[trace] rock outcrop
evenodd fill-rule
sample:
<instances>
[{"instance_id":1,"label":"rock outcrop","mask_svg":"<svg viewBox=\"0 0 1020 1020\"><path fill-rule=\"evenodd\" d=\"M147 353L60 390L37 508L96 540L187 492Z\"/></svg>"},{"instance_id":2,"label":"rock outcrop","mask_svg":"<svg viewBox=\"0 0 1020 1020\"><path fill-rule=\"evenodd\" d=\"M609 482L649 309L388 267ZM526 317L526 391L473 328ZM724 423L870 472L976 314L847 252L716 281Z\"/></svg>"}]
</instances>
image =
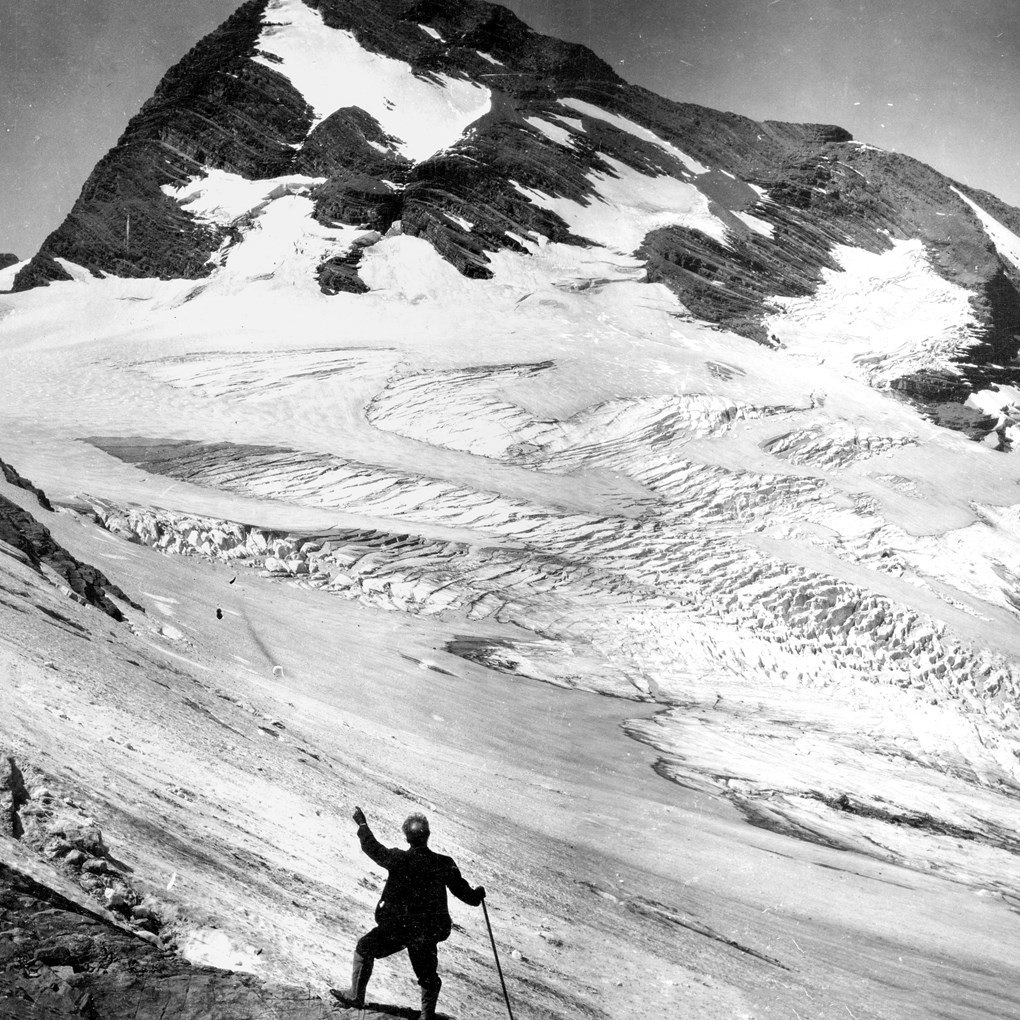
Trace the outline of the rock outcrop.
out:
<instances>
[{"instance_id":1,"label":"rock outcrop","mask_svg":"<svg viewBox=\"0 0 1020 1020\"><path fill-rule=\"evenodd\" d=\"M56 890L7 861L0 859L0 1013L11 1020L57 1020L64 1017L91 1020L154 1020L168 1016L190 1020L322 1020L330 1011L323 1002L303 988L269 985L249 975L193 965L111 920L107 914Z\"/></svg>"},{"instance_id":2,"label":"rock outcrop","mask_svg":"<svg viewBox=\"0 0 1020 1020\"><path fill-rule=\"evenodd\" d=\"M17 255L10 253L0 253L0 270L7 268L18 263L20 260Z\"/></svg>"},{"instance_id":3,"label":"rock outcrop","mask_svg":"<svg viewBox=\"0 0 1020 1020\"><path fill-rule=\"evenodd\" d=\"M15 551L24 562L38 572L66 585L66 593L75 600L99 609L117 621L124 620L123 612L112 599L117 599L136 608L140 608L117 586L95 567L80 561L55 541L49 530L30 513L0 493L0 541ZM44 510L52 512L53 508L45 494L9 465L0 460L0 469L8 482L34 494Z\"/></svg>"},{"instance_id":4,"label":"rock outcrop","mask_svg":"<svg viewBox=\"0 0 1020 1020\"><path fill-rule=\"evenodd\" d=\"M96 272L116 275L197 278L209 274L208 257L223 243L225 233L198 222L162 191L164 185L178 185L211 166L258 179L287 172L294 162L294 146L304 138L311 123L311 110L285 77L253 61L267 0L248 0L221 27L197 44L161 81L155 93L130 122L115 147L97 164L65 222L47 238L36 257L17 275L16 291L70 277L57 260L63 258Z\"/></svg>"}]
</instances>

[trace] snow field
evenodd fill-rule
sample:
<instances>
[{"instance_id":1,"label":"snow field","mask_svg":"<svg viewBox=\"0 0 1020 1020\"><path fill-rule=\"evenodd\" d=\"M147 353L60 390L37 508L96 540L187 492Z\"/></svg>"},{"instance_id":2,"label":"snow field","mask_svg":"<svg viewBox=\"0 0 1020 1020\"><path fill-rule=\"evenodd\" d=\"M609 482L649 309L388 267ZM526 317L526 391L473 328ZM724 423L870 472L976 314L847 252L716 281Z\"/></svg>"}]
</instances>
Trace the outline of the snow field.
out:
<instances>
[{"instance_id":1,"label":"snow field","mask_svg":"<svg viewBox=\"0 0 1020 1020\"><path fill-rule=\"evenodd\" d=\"M410 64L364 50L352 33L328 28L319 14L298 0L272 0L265 13L266 26L257 47L283 60L279 65L259 55L252 59L286 76L314 109L316 125L339 108L358 106L376 119L387 134L393 137L396 150L413 161L421 161L455 142L471 123L489 111L492 95L483 86L439 74L440 84L414 77Z\"/></svg>"},{"instance_id":2,"label":"snow field","mask_svg":"<svg viewBox=\"0 0 1020 1020\"><path fill-rule=\"evenodd\" d=\"M835 253L843 272L823 271L823 282L814 295L804 298L774 298L779 311L765 319L766 328L778 338L793 356L816 358L846 374L878 387L920 369L955 371L949 359L976 342L972 330L976 323L967 290L943 280L930 267L921 241L894 241L891 250L876 254L857 248L837 246Z\"/></svg>"}]
</instances>

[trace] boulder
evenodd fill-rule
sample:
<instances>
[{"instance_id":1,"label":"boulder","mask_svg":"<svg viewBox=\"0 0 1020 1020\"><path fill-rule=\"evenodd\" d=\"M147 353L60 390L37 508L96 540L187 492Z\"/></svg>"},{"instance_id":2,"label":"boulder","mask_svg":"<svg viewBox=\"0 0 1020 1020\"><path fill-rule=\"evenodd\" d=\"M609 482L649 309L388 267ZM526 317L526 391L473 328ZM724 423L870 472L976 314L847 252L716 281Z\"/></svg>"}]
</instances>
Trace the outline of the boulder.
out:
<instances>
[{"instance_id":1,"label":"boulder","mask_svg":"<svg viewBox=\"0 0 1020 1020\"><path fill-rule=\"evenodd\" d=\"M102 832L97 826L89 824L82 824L78 825L65 825L63 829L63 835L66 841L76 849L93 857L104 857L108 853L108 849L103 840Z\"/></svg>"}]
</instances>

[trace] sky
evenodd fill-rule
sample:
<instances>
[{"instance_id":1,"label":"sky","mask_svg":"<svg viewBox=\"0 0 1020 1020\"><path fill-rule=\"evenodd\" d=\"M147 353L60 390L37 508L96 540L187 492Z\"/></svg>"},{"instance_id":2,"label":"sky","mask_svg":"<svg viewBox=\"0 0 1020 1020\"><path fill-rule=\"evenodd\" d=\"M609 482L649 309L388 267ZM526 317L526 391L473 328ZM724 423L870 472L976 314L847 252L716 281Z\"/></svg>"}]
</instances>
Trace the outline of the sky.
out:
<instances>
[{"instance_id":1,"label":"sky","mask_svg":"<svg viewBox=\"0 0 1020 1020\"><path fill-rule=\"evenodd\" d=\"M589 45L627 79L669 97L765 119L837 123L858 139L915 156L949 175L1020 206L1020 137L1016 131L1020 97L1020 0L502 0L536 30ZM151 94L163 73L240 4L237 0L0 0L0 250L28 257L63 219L96 162L114 143L130 118Z\"/></svg>"}]
</instances>

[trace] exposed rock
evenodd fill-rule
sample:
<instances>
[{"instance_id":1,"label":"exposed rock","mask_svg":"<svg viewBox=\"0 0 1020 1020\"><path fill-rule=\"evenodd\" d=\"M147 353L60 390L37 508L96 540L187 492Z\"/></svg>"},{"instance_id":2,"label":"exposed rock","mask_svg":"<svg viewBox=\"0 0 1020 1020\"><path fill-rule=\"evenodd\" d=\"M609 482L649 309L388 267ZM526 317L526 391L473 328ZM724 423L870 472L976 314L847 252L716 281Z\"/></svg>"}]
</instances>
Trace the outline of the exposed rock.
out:
<instances>
[{"instance_id":1,"label":"exposed rock","mask_svg":"<svg viewBox=\"0 0 1020 1020\"><path fill-rule=\"evenodd\" d=\"M81 851L76 849L69 852L64 859L66 864L73 868L78 869L86 862L86 855Z\"/></svg>"},{"instance_id":2,"label":"exposed rock","mask_svg":"<svg viewBox=\"0 0 1020 1020\"><path fill-rule=\"evenodd\" d=\"M42 508L52 512L54 508L43 491L23 476L12 466L0 459L0 471L8 483L31 492L35 494Z\"/></svg>"},{"instance_id":3,"label":"exposed rock","mask_svg":"<svg viewBox=\"0 0 1020 1020\"><path fill-rule=\"evenodd\" d=\"M52 1020L76 1017L109 1020L156 1020L161 1017L201 1020L324 1020L330 1009L304 988L268 985L253 976L191 965L162 948L152 932L131 932L0 861L0 1014L13 1020Z\"/></svg>"},{"instance_id":4,"label":"exposed rock","mask_svg":"<svg viewBox=\"0 0 1020 1020\"><path fill-rule=\"evenodd\" d=\"M926 402L943 402L950 401L963 402L971 392L970 386L960 377L947 372L922 371L909 376L894 380L890 384L891 388L922 399Z\"/></svg>"},{"instance_id":5,"label":"exposed rock","mask_svg":"<svg viewBox=\"0 0 1020 1020\"><path fill-rule=\"evenodd\" d=\"M21 553L29 566L44 574L44 566L63 578L74 597L101 610L116 620L123 620L123 613L111 599L117 598L136 608L140 608L99 570L78 560L54 540L48 529L14 502L0 495L0 539ZM45 509L53 511L43 492L17 474L13 468L1 463L5 477L14 484L33 492Z\"/></svg>"},{"instance_id":6,"label":"exposed rock","mask_svg":"<svg viewBox=\"0 0 1020 1020\"><path fill-rule=\"evenodd\" d=\"M321 291L326 294L335 294L343 291L351 293L364 293L369 289L358 274L357 270L368 242L354 245L349 253L326 260L318 268L318 279Z\"/></svg>"},{"instance_id":7,"label":"exposed rock","mask_svg":"<svg viewBox=\"0 0 1020 1020\"><path fill-rule=\"evenodd\" d=\"M0 270L7 268L18 263L20 260L17 255L10 253L0 253Z\"/></svg>"},{"instance_id":8,"label":"exposed rock","mask_svg":"<svg viewBox=\"0 0 1020 1020\"><path fill-rule=\"evenodd\" d=\"M62 257L89 269L124 276L199 278L210 273L209 258L225 237L224 231L199 223L161 190L164 185L179 185L210 166L256 178L287 173L294 164L294 144L303 140L311 124L311 111L292 85L275 71L248 59L255 54L267 0L248 0L221 27L202 40L163 78L153 96L130 122L115 147L98 163L66 221L48 237L37 255L17 275L14 290L23 290L69 276L55 260Z\"/></svg>"}]
</instances>

